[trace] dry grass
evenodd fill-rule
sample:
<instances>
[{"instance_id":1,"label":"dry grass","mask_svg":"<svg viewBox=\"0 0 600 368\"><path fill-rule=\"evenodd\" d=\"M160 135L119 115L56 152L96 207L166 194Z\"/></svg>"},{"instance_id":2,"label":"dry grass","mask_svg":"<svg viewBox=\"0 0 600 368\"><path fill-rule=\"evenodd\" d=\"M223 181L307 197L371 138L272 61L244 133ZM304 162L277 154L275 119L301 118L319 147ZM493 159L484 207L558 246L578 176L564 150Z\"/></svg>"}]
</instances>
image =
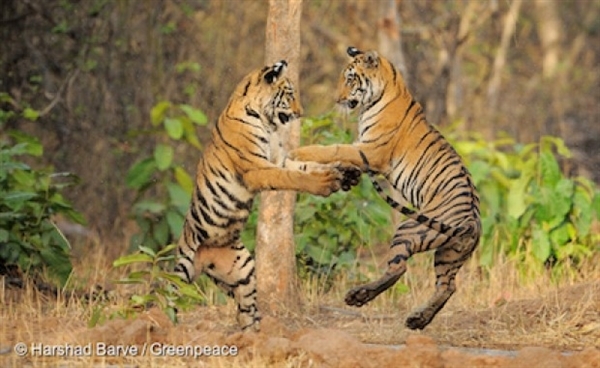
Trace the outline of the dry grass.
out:
<instances>
[{"instance_id":1,"label":"dry grass","mask_svg":"<svg viewBox=\"0 0 600 368\"><path fill-rule=\"evenodd\" d=\"M582 349L586 346L600 346L600 268L596 259L591 260L574 272L556 277L543 270L530 270L522 275L515 261L501 259L485 274L478 268L475 260L470 261L460 272L458 278L458 291L423 333L433 337L441 345L514 349L523 346L546 346L559 349L572 350ZM432 256L418 254L410 265L406 274L394 289L383 294L361 309L351 309L343 304L344 293L350 287L348 280L341 279L325 294L315 295L307 292L311 318L325 326L349 330L366 342L382 344L402 344L409 332L404 326L404 320L411 310L425 302L433 292L435 279L432 268ZM377 270L368 277L374 280L381 272ZM319 286L310 284L309 290Z\"/></svg>"},{"instance_id":2,"label":"dry grass","mask_svg":"<svg viewBox=\"0 0 600 368\"><path fill-rule=\"evenodd\" d=\"M404 328L404 319L411 310L427 300L434 287L431 255L418 255L410 264L407 273L398 285L361 309L346 307L343 302L345 291L357 282L350 280L352 273L346 273L337 278L330 289L324 290L324 283L318 280L305 281L301 287L305 305L299 310L288 310L274 320L270 318L261 336L285 336L276 340L265 340L263 349L272 350L271 345L294 343L300 331L331 329L344 332L369 344L402 345L415 334L431 339L440 346L493 348L511 350L529 346L547 347L559 351L577 351L591 347L600 348L600 259L595 259L557 281L546 272L536 269L520 275L516 262L506 259L497 260L496 266L483 273L472 260L459 274L458 291L436 318L424 331L415 333ZM135 321L113 321L102 327L86 328L94 305L77 298L68 299L49 297L35 292L30 286L22 290L0 289L0 367L27 366L35 367L58 366L186 366L192 363L201 366L232 367L241 365L283 367L320 366L312 355L300 349L276 358L253 350L260 349L236 333L234 306L230 300L226 302L213 290L208 291L210 304L181 315L182 323L174 328L159 314L144 314L141 319L145 324L140 325ZM148 356L130 358L121 356L106 358L17 357L11 350L16 343L66 343L84 345L104 339L114 342L126 341L130 344L151 341L174 344L206 343L235 344L250 353L243 358L203 358L197 361L189 357L163 358ZM122 270L115 271L99 246L75 266L79 286L107 285L124 274ZM374 253L362 258L360 269L371 279L378 277L380 271L374 266L384 258ZM116 297L113 309L122 307L129 290L120 286L114 289Z\"/></svg>"}]
</instances>

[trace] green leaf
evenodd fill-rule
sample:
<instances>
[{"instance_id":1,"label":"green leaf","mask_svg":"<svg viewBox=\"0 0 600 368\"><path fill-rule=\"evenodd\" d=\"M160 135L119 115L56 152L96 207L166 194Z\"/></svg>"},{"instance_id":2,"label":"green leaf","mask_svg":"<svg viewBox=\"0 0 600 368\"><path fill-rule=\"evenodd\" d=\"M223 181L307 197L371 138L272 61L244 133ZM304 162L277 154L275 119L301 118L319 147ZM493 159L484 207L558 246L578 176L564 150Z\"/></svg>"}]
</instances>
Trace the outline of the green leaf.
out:
<instances>
[{"instance_id":1,"label":"green leaf","mask_svg":"<svg viewBox=\"0 0 600 368\"><path fill-rule=\"evenodd\" d=\"M194 286L187 284L179 288L180 293L195 300L199 300L202 301L206 299L196 290Z\"/></svg>"},{"instance_id":2,"label":"green leaf","mask_svg":"<svg viewBox=\"0 0 600 368\"><path fill-rule=\"evenodd\" d=\"M546 222L550 230L565 220L571 208L572 202L571 198L573 193L574 183L568 179L563 178L557 182L555 188L549 188L545 187L539 188L536 198L536 202L540 205L537 210L535 216L540 222Z\"/></svg>"},{"instance_id":3,"label":"green leaf","mask_svg":"<svg viewBox=\"0 0 600 368\"><path fill-rule=\"evenodd\" d=\"M575 217L574 222L579 233L579 236L584 237L588 235L590 231L593 218L593 209L591 200L586 192L579 186L577 186L573 197L573 212Z\"/></svg>"},{"instance_id":4,"label":"green leaf","mask_svg":"<svg viewBox=\"0 0 600 368\"><path fill-rule=\"evenodd\" d=\"M3 243L7 242L9 238L10 233L6 230L4 229L0 229L0 242Z\"/></svg>"},{"instance_id":5,"label":"green leaf","mask_svg":"<svg viewBox=\"0 0 600 368\"><path fill-rule=\"evenodd\" d=\"M483 161L479 160L474 160L469 166L469 170L472 176L474 183L477 185L487 179L490 174L491 169L489 164Z\"/></svg>"},{"instance_id":6,"label":"green leaf","mask_svg":"<svg viewBox=\"0 0 600 368\"><path fill-rule=\"evenodd\" d=\"M166 219L169 226L170 231L175 238L179 238L182 230L185 218L178 212L174 210L171 210L166 213Z\"/></svg>"},{"instance_id":7,"label":"green leaf","mask_svg":"<svg viewBox=\"0 0 600 368\"><path fill-rule=\"evenodd\" d=\"M164 121L164 125L168 135L171 138L177 140L181 138L183 134L183 129L182 122L178 119L170 118L166 118Z\"/></svg>"},{"instance_id":8,"label":"green leaf","mask_svg":"<svg viewBox=\"0 0 600 368\"><path fill-rule=\"evenodd\" d=\"M42 156L43 152L43 147L39 140L35 137L24 133L19 131L10 131L9 134L18 143L23 145L23 148L21 152L27 154L38 157Z\"/></svg>"},{"instance_id":9,"label":"green leaf","mask_svg":"<svg viewBox=\"0 0 600 368\"><path fill-rule=\"evenodd\" d=\"M47 221L50 228L49 233L52 243L59 247L67 254L71 251L71 244L56 224L48 220Z\"/></svg>"},{"instance_id":10,"label":"green leaf","mask_svg":"<svg viewBox=\"0 0 600 368\"><path fill-rule=\"evenodd\" d=\"M170 232L169 225L167 221L166 217L160 220L153 228L153 232L152 234L154 239L161 249L168 241L171 233Z\"/></svg>"},{"instance_id":11,"label":"green leaf","mask_svg":"<svg viewBox=\"0 0 600 368\"><path fill-rule=\"evenodd\" d=\"M165 204L160 203L150 200L144 200L137 203L133 206L134 213L142 213L149 212L155 214L159 214L163 212L166 208Z\"/></svg>"},{"instance_id":12,"label":"green leaf","mask_svg":"<svg viewBox=\"0 0 600 368\"><path fill-rule=\"evenodd\" d=\"M191 199L191 194L180 185L173 183L167 183L166 185L170 200L171 204L178 207L188 207L190 203Z\"/></svg>"},{"instance_id":13,"label":"green leaf","mask_svg":"<svg viewBox=\"0 0 600 368\"><path fill-rule=\"evenodd\" d=\"M549 257L551 253L551 245L548 234L547 232L536 224L533 229L532 234L532 249L534 257L541 262L545 262Z\"/></svg>"},{"instance_id":14,"label":"green leaf","mask_svg":"<svg viewBox=\"0 0 600 368\"><path fill-rule=\"evenodd\" d=\"M190 119L190 120L198 125L202 126L207 124L207 118L205 114L201 111L192 107L192 106L185 104L181 104L180 107Z\"/></svg>"},{"instance_id":15,"label":"green leaf","mask_svg":"<svg viewBox=\"0 0 600 368\"><path fill-rule=\"evenodd\" d=\"M132 295L130 301L131 299L132 304L138 306L144 306L151 302L155 300L155 297L151 295Z\"/></svg>"},{"instance_id":16,"label":"green leaf","mask_svg":"<svg viewBox=\"0 0 600 368\"><path fill-rule=\"evenodd\" d=\"M530 182L532 178L531 174L523 173L519 179L513 180L510 181L510 186L508 192L507 202L508 206L508 215L514 219L518 219L526 210L528 206L528 201L527 190Z\"/></svg>"},{"instance_id":17,"label":"green leaf","mask_svg":"<svg viewBox=\"0 0 600 368\"><path fill-rule=\"evenodd\" d=\"M134 271L129 273L126 279L132 281L139 280L143 281L146 277L150 276L150 272L146 270L140 270L138 271Z\"/></svg>"},{"instance_id":18,"label":"green leaf","mask_svg":"<svg viewBox=\"0 0 600 368\"><path fill-rule=\"evenodd\" d=\"M23 110L22 115L24 118L32 121L36 121L39 117L39 112L35 110L28 107Z\"/></svg>"},{"instance_id":19,"label":"green leaf","mask_svg":"<svg viewBox=\"0 0 600 368\"><path fill-rule=\"evenodd\" d=\"M569 226L573 227L571 224L565 223L560 226L556 228L551 231L549 237L555 249L562 246L571 240L570 235Z\"/></svg>"},{"instance_id":20,"label":"green leaf","mask_svg":"<svg viewBox=\"0 0 600 368\"><path fill-rule=\"evenodd\" d=\"M489 216L492 216L504 212L504 209L502 205L503 195L499 186L495 181L487 181L482 183L477 187L481 195L481 206L486 209ZM523 210L519 208L515 214L518 215Z\"/></svg>"},{"instance_id":21,"label":"green leaf","mask_svg":"<svg viewBox=\"0 0 600 368\"><path fill-rule=\"evenodd\" d=\"M541 185L550 188L554 188L560 179L562 175L557 161L552 152L540 152L540 161Z\"/></svg>"},{"instance_id":22,"label":"green leaf","mask_svg":"<svg viewBox=\"0 0 600 368\"><path fill-rule=\"evenodd\" d=\"M543 136L540 141L541 142L542 150L546 150L551 151L551 145L554 145L558 154L562 156L567 158L571 158L572 154L564 142L564 140L559 137L547 136Z\"/></svg>"},{"instance_id":23,"label":"green leaf","mask_svg":"<svg viewBox=\"0 0 600 368\"><path fill-rule=\"evenodd\" d=\"M166 246L155 254L157 254L157 256L163 256L169 253L175 249L177 248L177 244L175 244L173 243Z\"/></svg>"},{"instance_id":24,"label":"green leaf","mask_svg":"<svg viewBox=\"0 0 600 368\"><path fill-rule=\"evenodd\" d=\"M43 263L51 276L55 278L59 281L61 286L65 285L72 271L72 266L68 254L57 247L51 247L46 245L39 252Z\"/></svg>"},{"instance_id":25,"label":"green leaf","mask_svg":"<svg viewBox=\"0 0 600 368\"><path fill-rule=\"evenodd\" d=\"M156 165L159 170L163 171L170 167L173 159L174 153L173 148L169 146L161 144L158 144L154 151L154 158L156 162Z\"/></svg>"},{"instance_id":26,"label":"green leaf","mask_svg":"<svg viewBox=\"0 0 600 368\"><path fill-rule=\"evenodd\" d=\"M154 126L158 126L163 120L165 116L166 111L171 107L171 103L167 101L162 101L158 103L151 109L150 115L151 117L151 124Z\"/></svg>"},{"instance_id":27,"label":"green leaf","mask_svg":"<svg viewBox=\"0 0 600 368\"><path fill-rule=\"evenodd\" d=\"M313 259L316 262L320 264L330 264L333 258L331 252L320 246L309 245L305 248L307 255Z\"/></svg>"},{"instance_id":28,"label":"green leaf","mask_svg":"<svg viewBox=\"0 0 600 368\"><path fill-rule=\"evenodd\" d=\"M600 217L600 191L596 191L592 203L592 208L595 209L596 216Z\"/></svg>"},{"instance_id":29,"label":"green leaf","mask_svg":"<svg viewBox=\"0 0 600 368\"><path fill-rule=\"evenodd\" d=\"M483 240L481 243L479 257L479 265L485 267L491 266L494 259L494 249L493 244L491 241L487 241L483 242Z\"/></svg>"},{"instance_id":30,"label":"green leaf","mask_svg":"<svg viewBox=\"0 0 600 368\"><path fill-rule=\"evenodd\" d=\"M195 127L191 120L192 119L184 119L186 120L182 122L184 132L185 140L193 146L198 149L202 149L202 146L200 142L197 137Z\"/></svg>"},{"instance_id":31,"label":"green leaf","mask_svg":"<svg viewBox=\"0 0 600 368\"><path fill-rule=\"evenodd\" d=\"M171 306L167 306L164 310L165 313L169 319L172 323L177 323L177 314L175 308Z\"/></svg>"},{"instance_id":32,"label":"green leaf","mask_svg":"<svg viewBox=\"0 0 600 368\"><path fill-rule=\"evenodd\" d=\"M147 158L136 163L128 172L126 176L126 185L130 188L139 189L148 184L150 181L157 168L154 158Z\"/></svg>"},{"instance_id":33,"label":"green leaf","mask_svg":"<svg viewBox=\"0 0 600 368\"><path fill-rule=\"evenodd\" d=\"M188 174L181 166L177 166L174 170L175 179L184 191L188 194L188 198L191 198L191 196L195 186L195 184L192 179Z\"/></svg>"},{"instance_id":34,"label":"green leaf","mask_svg":"<svg viewBox=\"0 0 600 368\"><path fill-rule=\"evenodd\" d=\"M152 249L148 247L144 246L140 246L138 247L141 252L150 256L153 258L157 257L156 256L156 252Z\"/></svg>"},{"instance_id":35,"label":"green leaf","mask_svg":"<svg viewBox=\"0 0 600 368\"><path fill-rule=\"evenodd\" d=\"M153 258L147 254L143 253L138 253L134 254L123 256L119 258L113 262L113 267L119 267L130 264L135 263L151 263L153 262Z\"/></svg>"},{"instance_id":36,"label":"green leaf","mask_svg":"<svg viewBox=\"0 0 600 368\"><path fill-rule=\"evenodd\" d=\"M38 194L33 192L16 191L12 191L5 195L3 199L4 204L13 210L18 211L22 209L26 204L33 199L38 197Z\"/></svg>"},{"instance_id":37,"label":"green leaf","mask_svg":"<svg viewBox=\"0 0 600 368\"><path fill-rule=\"evenodd\" d=\"M130 278L126 277L128 278L118 279L120 280L115 280L115 283L120 284L130 285L131 284L144 284L145 282L145 280L141 279L134 279Z\"/></svg>"},{"instance_id":38,"label":"green leaf","mask_svg":"<svg viewBox=\"0 0 600 368\"><path fill-rule=\"evenodd\" d=\"M172 273L162 272L159 276L164 279L173 284L179 288L189 284L179 276Z\"/></svg>"}]
</instances>

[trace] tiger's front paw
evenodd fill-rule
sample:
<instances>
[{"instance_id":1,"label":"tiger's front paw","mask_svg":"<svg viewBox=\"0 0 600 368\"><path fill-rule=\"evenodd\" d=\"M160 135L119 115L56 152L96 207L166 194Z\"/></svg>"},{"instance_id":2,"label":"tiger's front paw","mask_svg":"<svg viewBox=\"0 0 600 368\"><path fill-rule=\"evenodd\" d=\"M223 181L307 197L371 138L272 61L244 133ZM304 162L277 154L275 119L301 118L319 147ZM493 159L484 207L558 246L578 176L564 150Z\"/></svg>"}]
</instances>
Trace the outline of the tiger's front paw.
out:
<instances>
[{"instance_id":1,"label":"tiger's front paw","mask_svg":"<svg viewBox=\"0 0 600 368\"><path fill-rule=\"evenodd\" d=\"M331 168L314 171L312 173L313 179L313 183L310 183L310 187L308 190L310 193L321 196L326 197L335 192L339 191L342 186L343 174L336 168L332 167Z\"/></svg>"},{"instance_id":2,"label":"tiger's front paw","mask_svg":"<svg viewBox=\"0 0 600 368\"><path fill-rule=\"evenodd\" d=\"M355 165L342 163L337 163L334 165L338 171L339 170L342 175L341 186L341 190L347 191L351 189L352 187L357 185L360 181L362 173L361 169Z\"/></svg>"}]
</instances>

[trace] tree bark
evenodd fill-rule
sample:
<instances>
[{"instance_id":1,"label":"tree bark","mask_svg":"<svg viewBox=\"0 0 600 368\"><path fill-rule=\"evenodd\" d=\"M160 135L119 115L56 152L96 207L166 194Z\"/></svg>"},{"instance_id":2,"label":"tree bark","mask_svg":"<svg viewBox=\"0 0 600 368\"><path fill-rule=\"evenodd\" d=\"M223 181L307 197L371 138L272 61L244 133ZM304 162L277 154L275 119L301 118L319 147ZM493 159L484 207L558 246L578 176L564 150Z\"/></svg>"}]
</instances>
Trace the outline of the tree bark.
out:
<instances>
[{"instance_id":1,"label":"tree bark","mask_svg":"<svg viewBox=\"0 0 600 368\"><path fill-rule=\"evenodd\" d=\"M293 221L296 193L289 191L269 191L261 193L257 231L256 254L257 284L259 306L265 314L279 314L283 312L296 309L299 301L297 288L294 231ZM287 75L298 89L300 42L300 23L302 0L269 0L269 10L266 29L266 64L271 64L282 59L288 61L288 68ZM300 121L298 120L289 125L289 129L282 132L284 144L288 150L298 146L300 139Z\"/></svg>"}]
</instances>

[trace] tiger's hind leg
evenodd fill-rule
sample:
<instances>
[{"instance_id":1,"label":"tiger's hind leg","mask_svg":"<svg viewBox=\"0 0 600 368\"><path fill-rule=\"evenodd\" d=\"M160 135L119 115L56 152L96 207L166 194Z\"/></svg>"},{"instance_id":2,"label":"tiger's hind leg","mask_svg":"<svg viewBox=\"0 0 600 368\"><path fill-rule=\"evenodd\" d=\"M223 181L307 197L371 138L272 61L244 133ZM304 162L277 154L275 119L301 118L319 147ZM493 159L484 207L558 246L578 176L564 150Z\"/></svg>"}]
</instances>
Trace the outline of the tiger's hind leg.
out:
<instances>
[{"instance_id":1,"label":"tiger's hind leg","mask_svg":"<svg viewBox=\"0 0 600 368\"><path fill-rule=\"evenodd\" d=\"M457 272L472 251L472 246L463 259L456 256L456 250L450 246L454 243L447 237L414 220L409 219L400 224L394 236L388 257L388 268L383 276L378 280L355 288L349 291L345 299L347 305L362 306L393 285L406 272L406 262L413 254L430 250L437 249L435 256L435 267L437 275L437 288L435 294L426 305L413 312L406 321L407 327L414 329L421 329L431 322L436 313L440 310L455 290L454 279Z\"/></svg>"},{"instance_id":2,"label":"tiger's hind leg","mask_svg":"<svg viewBox=\"0 0 600 368\"><path fill-rule=\"evenodd\" d=\"M346 304L359 307L365 304L390 287L406 272L406 261L416 252L421 251L415 247L418 245L415 242L418 233L429 230L413 220L406 220L400 224L395 234L387 256L388 262L388 266L384 275L379 279L373 282L353 288L346 295L345 300Z\"/></svg>"},{"instance_id":3,"label":"tiger's hind leg","mask_svg":"<svg viewBox=\"0 0 600 368\"><path fill-rule=\"evenodd\" d=\"M240 241L230 246L225 247L203 248L197 251L196 262L201 262L203 272L207 274L228 296L233 297L237 305L237 320L243 331L244 330L252 329L256 331L260 330L260 314L258 310L256 297L257 295L256 286L255 261L249 252Z\"/></svg>"},{"instance_id":4,"label":"tiger's hind leg","mask_svg":"<svg viewBox=\"0 0 600 368\"><path fill-rule=\"evenodd\" d=\"M434 259L434 266L436 274L436 290L433 296L422 306L411 312L406 321L406 326L411 329L423 329L432 321L435 316L443 307L456 290L455 279L456 275L462 266L470 257L476 245L476 240L469 239L462 244L455 242L436 249Z\"/></svg>"}]
</instances>

